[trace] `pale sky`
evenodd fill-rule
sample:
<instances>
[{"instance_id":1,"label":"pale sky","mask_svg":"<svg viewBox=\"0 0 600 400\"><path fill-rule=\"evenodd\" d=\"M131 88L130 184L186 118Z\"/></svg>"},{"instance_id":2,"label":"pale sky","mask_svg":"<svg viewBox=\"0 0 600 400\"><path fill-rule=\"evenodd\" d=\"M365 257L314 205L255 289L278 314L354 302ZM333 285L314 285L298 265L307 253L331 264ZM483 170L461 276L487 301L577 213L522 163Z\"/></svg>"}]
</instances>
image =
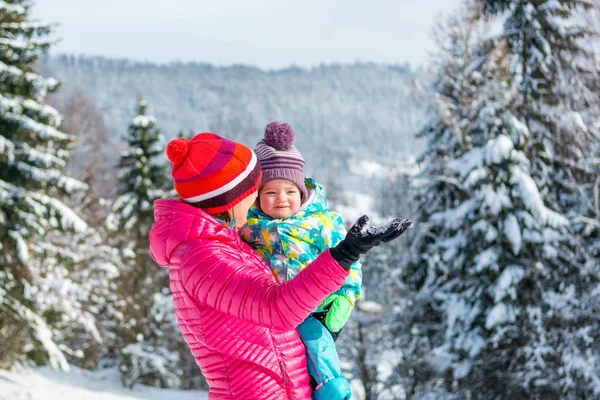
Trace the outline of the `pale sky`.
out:
<instances>
[{"instance_id":1,"label":"pale sky","mask_svg":"<svg viewBox=\"0 0 600 400\"><path fill-rule=\"evenodd\" d=\"M458 7L460 0L101 0L35 0L31 15L35 18L60 24L54 34L62 40L52 48L51 53L63 53L97 55L155 62L184 61L206 62L216 65L247 64L267 69L280 68L294 65L306 67L321 63L367 61L390 63L410 62L414 66L426 63L430 52L434 50L430 32L439 13L447 13Z\"/></svg>"}]
</instances>

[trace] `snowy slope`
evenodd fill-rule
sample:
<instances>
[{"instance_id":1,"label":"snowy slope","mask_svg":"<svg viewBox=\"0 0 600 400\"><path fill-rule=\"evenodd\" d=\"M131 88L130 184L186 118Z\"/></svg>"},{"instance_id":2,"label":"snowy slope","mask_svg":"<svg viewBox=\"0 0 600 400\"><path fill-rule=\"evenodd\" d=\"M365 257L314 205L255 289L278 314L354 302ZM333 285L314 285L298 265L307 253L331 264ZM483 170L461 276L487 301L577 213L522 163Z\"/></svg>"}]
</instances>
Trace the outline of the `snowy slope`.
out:
<instances>
[{"instance_id":1,"label":"snowy slope","mask_svg":"<svg viewBox=\"0 0 600 400\"><path fill-rule=\"evenodd\" d=\"M185 391L151 388L140 385L135 386L132 391L121 386L118 370L113 369L91 372L72 367L70 372L58 372L45 367L33 369L21 369L10 371L0 370L0 400L52 400L56 399L67 400L137 400L141 399L154 400L200 400L207 399L207 393L203 391Z\"/></svg>"}]
</instances>

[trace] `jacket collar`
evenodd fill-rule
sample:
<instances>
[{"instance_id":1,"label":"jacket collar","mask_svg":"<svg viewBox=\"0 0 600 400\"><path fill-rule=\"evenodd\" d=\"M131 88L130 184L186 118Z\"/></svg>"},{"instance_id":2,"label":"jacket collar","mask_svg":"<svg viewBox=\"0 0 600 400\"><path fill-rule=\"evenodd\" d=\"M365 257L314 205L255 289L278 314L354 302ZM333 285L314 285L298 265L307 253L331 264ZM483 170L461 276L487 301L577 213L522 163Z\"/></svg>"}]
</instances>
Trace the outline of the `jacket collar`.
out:
<instances>
[{"instance_id":1,"label":"jacket collar","mask_svg":"<svg viewBox=\"0 0 600 400\"><path fill-rule=\"evenodd\" d=\"M155 223L149 235L152 255L157 263L162 266L168 266L172 252L181 242L192 239L214 240L224 242L241 242L237 228L231 229L225 226L203 210L186 203L180 199L163 199L154 201L154 213Z\"/></svg>"}]
</instances>

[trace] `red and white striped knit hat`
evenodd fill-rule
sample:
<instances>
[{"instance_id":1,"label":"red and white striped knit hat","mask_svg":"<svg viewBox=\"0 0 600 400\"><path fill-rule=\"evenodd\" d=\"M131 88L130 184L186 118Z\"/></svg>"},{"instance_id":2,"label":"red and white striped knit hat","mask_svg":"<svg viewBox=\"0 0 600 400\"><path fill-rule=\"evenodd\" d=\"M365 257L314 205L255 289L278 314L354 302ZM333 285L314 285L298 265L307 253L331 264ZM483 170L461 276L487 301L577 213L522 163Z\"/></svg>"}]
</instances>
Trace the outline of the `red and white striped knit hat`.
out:
<instances>
[{"instance_id":1,"label":"red and white striped knit hat","mask_svg":"<svg viewBox=\"0 0 600 400\"><path fill-rule=\"evenodd\" d=\"M293 144L295 137L295 133L293 129L289 124L282 122L274 121L266 125L264 137L256 146L255 151L260 163L263 175L262 179L261 186L273 179L285 179L291 181L300 189L303 203L308 199L307 190L304 181L304 160L300 152Z\"/></svg>"},{"instance_id":2,"label":"red and white striped knit hat","mask_svg":"<svg viewBox=\"0 0 600 400\"><path fill-rule=\"evenodd\" d=\"M241 144L221 137L213 133L205 132L196 135L193 139L177 138L168 143L166 150L168 159L173 163L172 174L175 189L184 201L195 204L210 214L215 214L228 210L257 190L261 180L261 170L255 153L247 147Z\"/></svg>"}]
</instances>

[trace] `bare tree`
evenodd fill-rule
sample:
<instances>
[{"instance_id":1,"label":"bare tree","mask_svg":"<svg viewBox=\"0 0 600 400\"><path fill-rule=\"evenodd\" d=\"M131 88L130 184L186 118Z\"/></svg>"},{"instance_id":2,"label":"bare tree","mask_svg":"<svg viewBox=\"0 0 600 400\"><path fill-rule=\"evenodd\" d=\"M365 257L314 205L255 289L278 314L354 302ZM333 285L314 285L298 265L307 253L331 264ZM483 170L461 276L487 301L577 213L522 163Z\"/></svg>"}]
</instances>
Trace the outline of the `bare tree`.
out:
<instances>
[{"instance_id":1,"label":"bare tree","mask_svg":"<svg viewBox=\"0 0 600 400\"><path fill-rule=\"evenodd\" d=\"M62 126L63 131L76 138L65 170L72 176L86 183L90 187L88 191L73 199L73 203L85 210L90 217L90 221L93 225L105 219L108 209L105 205L107 199L115 198L118 184L116 174L119 151L123 145L113 139L105 123L101 113L82 91L62 91L52 95L49 99L49 103L60 111L64 118Z\"/></svg>"}]
</instances>

